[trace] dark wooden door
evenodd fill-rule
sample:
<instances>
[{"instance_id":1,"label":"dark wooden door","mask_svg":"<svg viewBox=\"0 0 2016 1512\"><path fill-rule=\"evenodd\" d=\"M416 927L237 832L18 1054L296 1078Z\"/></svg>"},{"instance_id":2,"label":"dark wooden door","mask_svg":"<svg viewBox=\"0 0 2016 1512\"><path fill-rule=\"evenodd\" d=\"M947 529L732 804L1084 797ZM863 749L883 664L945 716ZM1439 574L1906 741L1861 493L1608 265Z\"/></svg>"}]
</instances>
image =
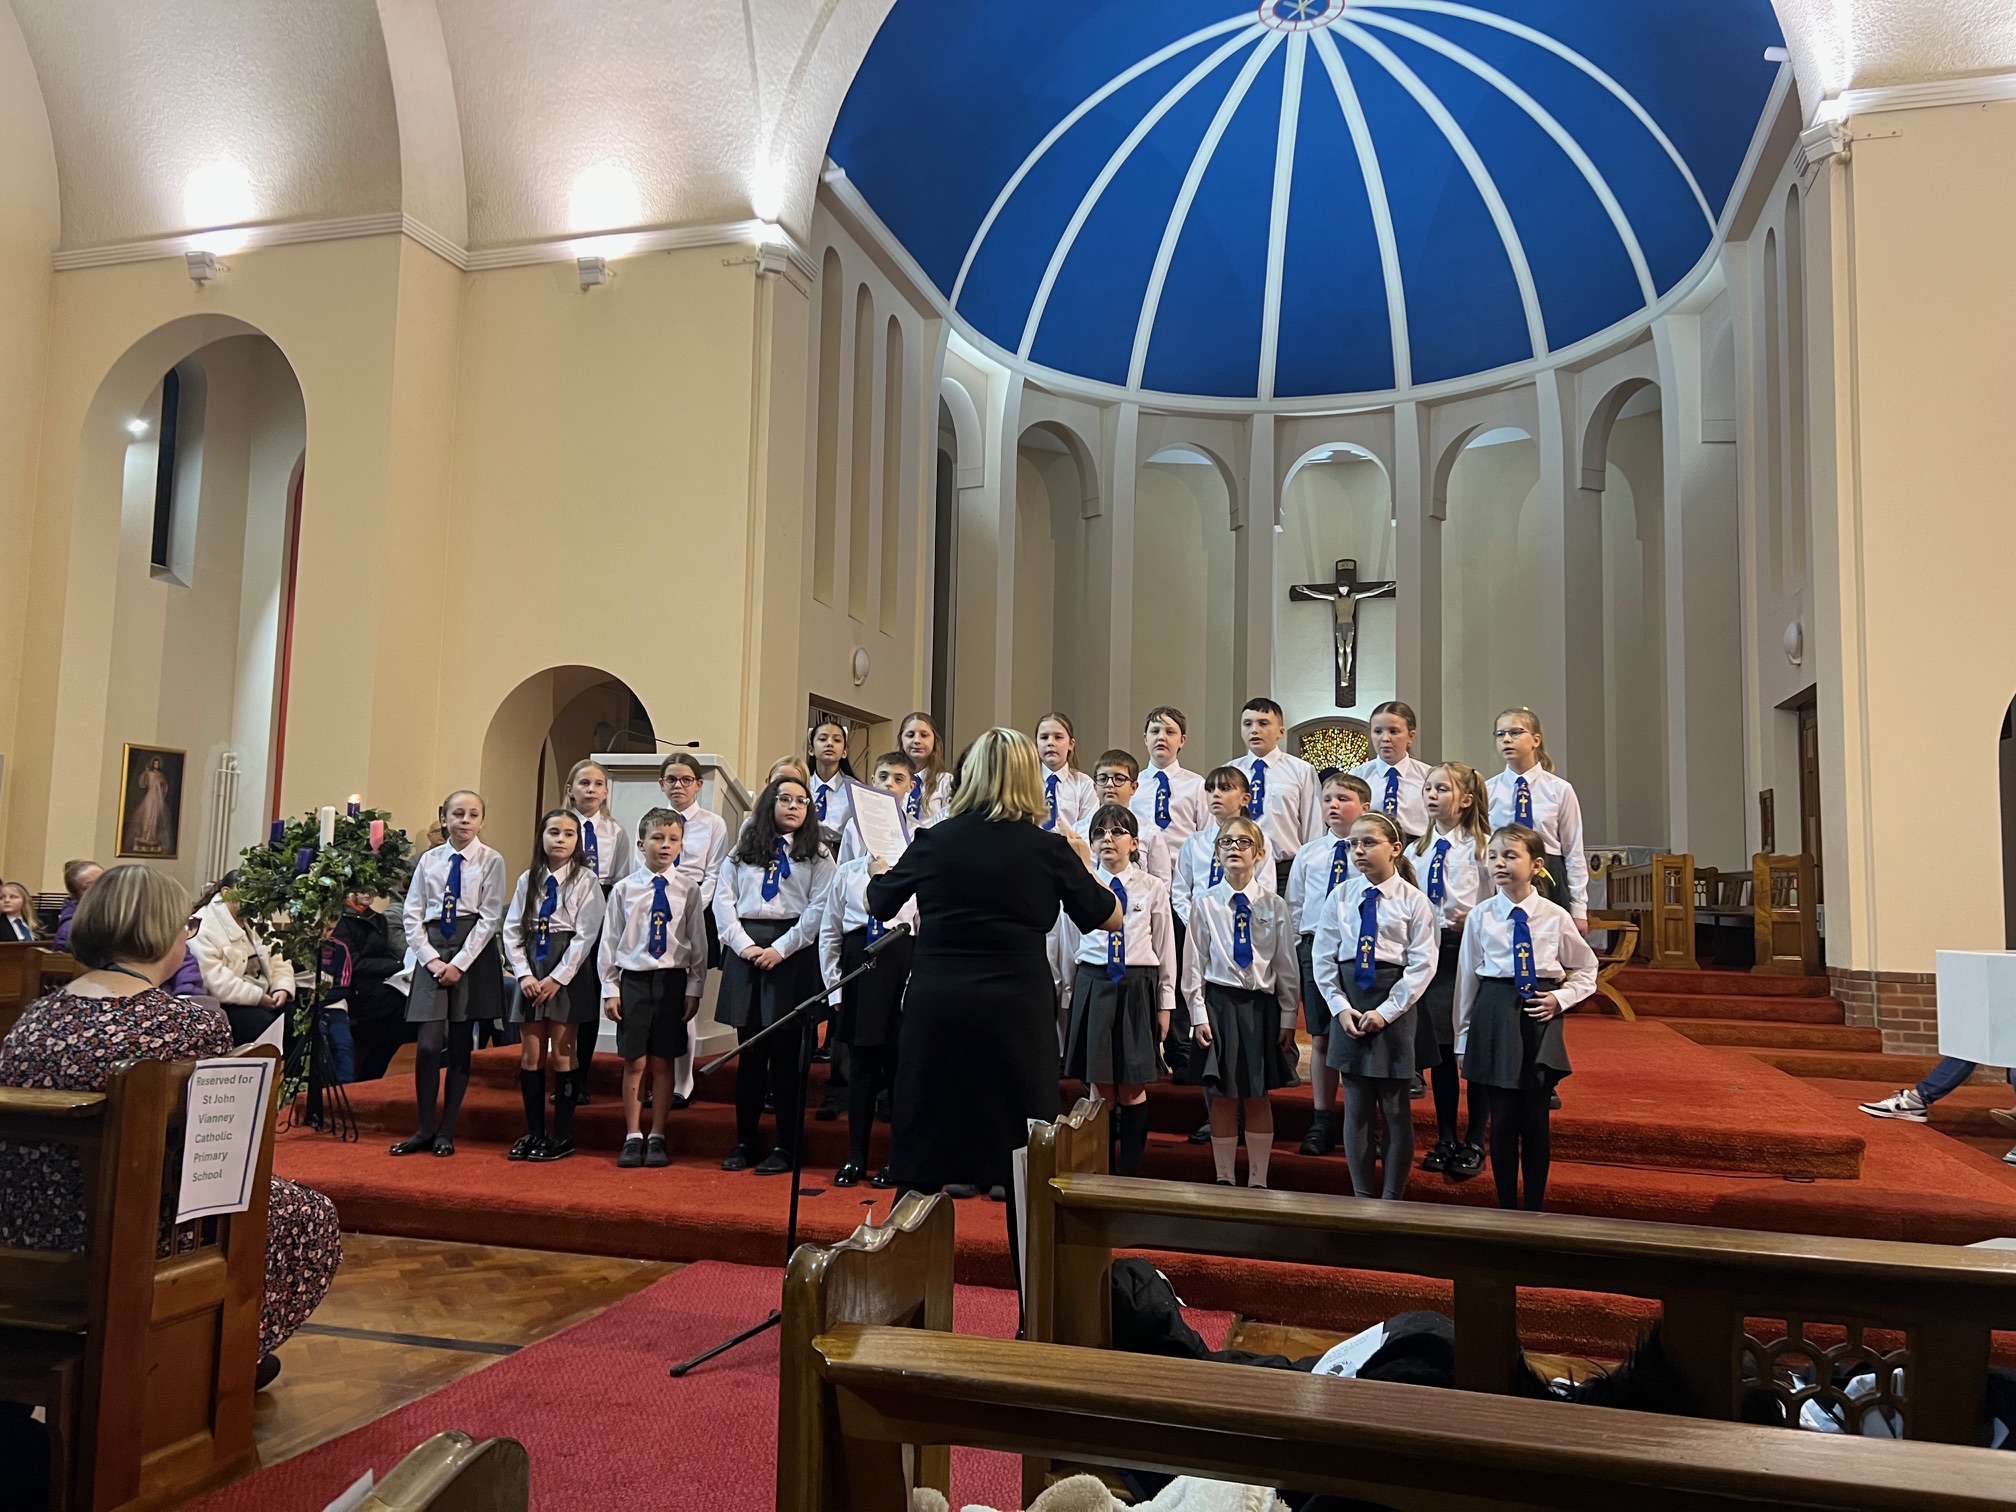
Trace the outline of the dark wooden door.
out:
<instances>
[{"instance_id":1,"label":"dark wooden door","mask_svg":"<svg viewBox=\"0 0 2016 1512\"><path fill-rule=\"evenodd\" d=\"M1797 710L1800 784L1801 851L1813 859L1816 902L1824 901L1824 881L1817 704L1811 699Z\"/></svg>"}]
</instances>

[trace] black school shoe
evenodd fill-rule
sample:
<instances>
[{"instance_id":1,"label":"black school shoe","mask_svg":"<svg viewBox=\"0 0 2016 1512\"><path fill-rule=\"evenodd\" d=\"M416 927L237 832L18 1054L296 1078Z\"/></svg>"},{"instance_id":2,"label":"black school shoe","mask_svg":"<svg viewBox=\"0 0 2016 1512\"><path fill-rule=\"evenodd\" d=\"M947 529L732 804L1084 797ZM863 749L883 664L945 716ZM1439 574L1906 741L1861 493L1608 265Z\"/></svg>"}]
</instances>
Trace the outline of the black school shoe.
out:
<instances>
[{"instance_id":1,"label":"black school shoe","mask_svg":"<svg viewBox=\"0 0 2016 1512\"><path fill-rule=\"evenodd\" d=\"M850 1161L837 1171L833 1179L833 1186L846 1188L858 1186L865 1178L865 1168L860 1164Z\"/></svg>"},{"instance_id":2,"label":"black school shoe","mask_svg":"<svg viewBox=\"0 0 2016 1512\"><path fill-rule=\"evenodd\" d=\"M977 1185L969 1183L948 1183L943 1188L944 1194L956 1200L970 1199L980 1195L981 1190Z\"/></svg>"},{"instance_id":3,"label":"black school shoe","mask_svg":"<svg viewBox=\"0 0 2016 1512\"><path fill-rule=\"evenodd\" d=\"M674 1093L668 1103L668 1109L674 1111L681 1110L689 1106L692 1100L690 1096Z\"/></svg>"},{"instance_id":4,"label":"black school shoe","mask_svg":"<svg viewBox=\"0 0 2016 1512\"><path fill-rule=\"evenodd\" d=\"M830 1095L823 1099L815 1114L816 1121L836 1121L844 1110L844 1103L839 1099Z\"/></svg>"},{"instance_id":5,"label":"black school shoe","mask_svg":"<svg viewBox=\"0 0 2016 1512\"><path fill-rule=\"evenodd\" d=\"M897 1184L888 1168L884 1167L878 1170L869 1181L871 1188L882 1190L893 1190Z\"/></svg>"},{"instance_id":6,"label":"black school shoe","mask_svg":"<svg viewBox=\"0 0 2016 1512\"><path fill-rule=\"evenodd\" d=\"M747 1145L737 1144L721 1162L720 1169L726 1172L738 1172L749 1168L754 1162L754 1156Z\"/></svg>"},{"instance_id":7,"label":"black school shoe","mask_svg":"<svg viewBox=\"0 0 2016 1512\"><path fill-rule=\"evenodd\" d=\"M1427 1088L1425 1080L1421 1074L1417 1072L1412 1077L1410 1087L1410 1100L1419 1100L1427 1095Z\"/></svg>"},{"instance_id":8,"label":"black school shoe","mask_svg":"<svg viewBox=\"0 0 2016 1512\"><path fill-rule=\"evenodd\" d=\"M1430 1173L1441 1173L1445 1171L1456 1152L1457 1147L1447 1140L1438 1140L1435 1146L1422 1160L1420 1170Z\"/></svg>"},{"instance_id":9,"label":"black school shoe","mask_svg":"<svg viewBox=\"0 0 2016 1512\"><path fill-rule=\"evenodd\" d=\"M663 1135L654 1135L647 1137L643 1164L648 1168L661 1168L669 1165L669 1155Z\"/></svg>"},{"instance_id":10,"label":"black school shoe","mask_svg":"<svg viewBox=\"0 0 2016 1512\"><path fill-rule=\"evenodd\" d=\"M645 1142L642 1135L630 1135L625 1138L616 1162L617 1166L624 1169L633 1169L641 1167L645 1160Z\"/></svg>"},{"instance_id":11,"label":"black school shoe","mask_svg":"<svg viewBox=\"0 0 2016 1512\"><path fill-rule=\"evenodd\" d=\"M1481 1173L1485 1163L1484 1149L1475 1144L1465 1143L1456 1146L1444 1169L1445 1176L1450 1180L1459 1182L1471 1179Z\"/></svg>"},{"instance_id":12,"label":"black school shoe","mask_svg":"<svg viewBox=\"0 0 2016 1512\"><path fill-rule=\"evenodd\" d=\"M789 1153L779 1148L771 1151L754 1169L754 1174L760 1176L771 1176L785 1174L791 1169L792 1161Z\"/></svg>"},{"instance_id":13,"label":"black school shoe","mask_svg":"<svg viewBox=\"0 0 2016 1512\"><path fill-rule=\"evenodd\" d=\"M1208 1121L1188 1135L1188 1142L1193 1145L1208 1145L1211 1141L1210 1125Z\"/></svg>"},{"instance_id":14,"label":"black school shoe","mask_svg":"<svg viewBox=\"0 0 2016 1512\"><path fill-rule=\"evenodd\" d=\"M538 1149L527 1156L528 1161L535 1163L545 1163L565 1159L575 1153L575 1145L571 1140L549 1137L542 1141Z\"/></svg>"},{"instance_id":15,"label":"black school shoe","mask_svg":"<svg viewBox=\"0 0 2016 1512\"><path fill-rule=\"evenodd\" d=\"M1332 1115L1328 1110L1315 1114L1309 1131L1299 1148L1299 1155L1320 1157L1329 1154L1335 1147L1332 1125Z\"/></svg>"},{"instance_id":16,"label":"black school shoe","mask_svg":"<svg viewBox=\"0 0 2016 1512\"><path fill-rule=\"evenodd\" d=\"M544 1141L543 1136L527 1133L514 1142L507 1154L506 1159L513 1161L525 1161L537 1158L537 1154Z\"/></svg>"}]
</instances>

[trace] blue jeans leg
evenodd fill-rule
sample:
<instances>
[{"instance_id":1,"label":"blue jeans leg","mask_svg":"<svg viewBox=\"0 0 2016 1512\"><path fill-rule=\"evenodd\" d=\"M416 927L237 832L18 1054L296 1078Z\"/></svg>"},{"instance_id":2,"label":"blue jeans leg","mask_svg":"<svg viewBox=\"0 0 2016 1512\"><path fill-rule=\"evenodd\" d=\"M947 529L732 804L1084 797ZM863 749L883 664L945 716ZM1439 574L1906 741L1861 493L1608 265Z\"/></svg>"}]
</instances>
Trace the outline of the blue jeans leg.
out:
<instances>
[{"instance_id":1,"label":"blue jeans leg","mask_svg":"<svg viewBox=\"0 0 2016 1512\"><path fill-rule=\"evenodd\" d=\"M1928 1106L1947 1096L1966 1082L1976 1069L1976 1063L1953 1057L1944 1057L1917 1087L1918 1097Z\"/></svg>"},{"instance_id":2,"label":"blue jeans leg","mask_svg":"<svg viewBox=\"0 0 2016 1512\"><path fill-rule=\"evenodd\" d=\"M347 1085L355 1080L355 1057L353 1040L348 1011L340 1009L324 1009L321 1014L321 1027L330 1047L332 1064L329 1069L328 1082L333 1085Z\"/></svg>"}]
</instances>

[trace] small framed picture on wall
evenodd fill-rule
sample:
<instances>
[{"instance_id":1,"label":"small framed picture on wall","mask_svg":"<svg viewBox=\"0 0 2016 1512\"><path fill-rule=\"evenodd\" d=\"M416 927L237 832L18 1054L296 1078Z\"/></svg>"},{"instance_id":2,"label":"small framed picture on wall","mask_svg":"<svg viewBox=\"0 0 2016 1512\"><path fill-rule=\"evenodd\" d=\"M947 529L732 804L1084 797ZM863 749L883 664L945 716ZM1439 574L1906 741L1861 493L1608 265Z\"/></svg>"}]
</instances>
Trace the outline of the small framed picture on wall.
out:
<instances>
[{"instance_id":1,"label":"small framed picture on wall","mask_svg":"<svg viewBox=\"0 0 2016 1512\"><path fill-rule=\"evenodd\" d=\"M179 833L184 784L185 751L129 744L124 747L117 853L121 858L176 859L179 853Z\"/></svg>"}]
</instances>

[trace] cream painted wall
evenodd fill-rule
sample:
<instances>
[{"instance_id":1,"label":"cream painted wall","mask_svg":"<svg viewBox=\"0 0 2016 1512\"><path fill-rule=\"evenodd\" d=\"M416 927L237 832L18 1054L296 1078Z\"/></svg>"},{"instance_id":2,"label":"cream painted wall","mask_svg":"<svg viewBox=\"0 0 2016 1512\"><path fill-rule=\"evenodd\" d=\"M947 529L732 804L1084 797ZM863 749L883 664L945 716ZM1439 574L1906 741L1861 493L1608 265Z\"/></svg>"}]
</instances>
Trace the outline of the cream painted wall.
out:
<instances>
[{"instance_id":1,"label":"cream painted wall","mask_svg":"<svg viewBox=\"0 0 2016 1512\"><path fill-rule=\"evenodd\" d=\"M1232 637L1234 546L1228 489L1216 466L1149 462L1140 469L1137 484L1134 571L1133 657L1134 729L1139 731L1148 708L1167 703L1183 710L1190 721L1185 765L1200 771L1236 754L1236 718L1232 697Z\"/></svg>"},{"instance_id":2,"label":"cream painted wall","mask_svg":"<svg viewBox=\"0 0 2016 1512\"><path fill-rule=\"evenodd\" d=\"M1996 828L1998 733L2016 686L2016 599L2008 590L2016 539L2010 480L2016 477L2016 349L2016 198L1996 188L2016 181L2016 102L1855 117L1853 162L1824 170L1832 179L1809 222L1829 216L1834 247L1825 287L1833 371L1827 471L1839 484L1815 535L1816 618L1838 625L1843 696L1823 686L1821 712L1828 829L1827 902L1830 964L1895 971L1930 971L1937 948L2002 948L2002 875ZM1925 886L1924 858L1933 815L1946 815L1983 843L1946 846L1940 887ZM1853 177L1853 217L1842 206L1843 175Z\"/></svg>"},{"instance_id":3,"label":"cream painted wall","mask_svg":"<svg viewBox=\"0 0 2016 1512\"><path fill-rule=\"evenodd\" d=\"M1441 758L1464 760L1489 775L1501 765L1491 741L1492 721L1502 708L1532 703L1542 670L1531 597L1533 584L1544 580L1539 563L1534 497L1540 475L1539 448L1529 439L1465 448L1450 471L1444 532L1443 627L1444 737ZM1560 721L1560 712L1541 709L1542 719Z\"/></svg>"},{"instance_id":4,"label":"cream painted wall","mask_svg":"<svg viewBox=\"0 0 2016 1512\"><path fill-rule=\"evenodd\" d=\"M49 258L59 236L57 181L50 131L34 69L11 8L0 7L0 533L11 545L0 557L0 755L7 757L7 770L0 774L0 857L7 858L6 877L16 877L7 843L20 789L21 753L17 726L26 614L33 560L34 502L43 403L51 277Z\"/></svg>"},{"instance_id":5,"label":"cream painted wall","mask_svg":"<svg viewBox=\"0 0 2016 1512\"><path fill-rule=\"evenodd\" d=\"M1372 459L1341 452L1328 461L1304 465L1292 476L1284 495L1284 533L1279 539L1277 579L1283 586L1277 617L1275 698L1283 704L1288 724L1341 714L1368 720L1373 707L1396 696L1396 613L1392 599L1365 602L1357 608L1357 704L1341 711L1336 705L1334 615L1328 605L1287 603L1287 584L1332 581L1338 559L1355 559L1360 581L1389 580L1395 576L1396 543L1390 486L1383 468Z\"/></svg>"}]
</instances>

